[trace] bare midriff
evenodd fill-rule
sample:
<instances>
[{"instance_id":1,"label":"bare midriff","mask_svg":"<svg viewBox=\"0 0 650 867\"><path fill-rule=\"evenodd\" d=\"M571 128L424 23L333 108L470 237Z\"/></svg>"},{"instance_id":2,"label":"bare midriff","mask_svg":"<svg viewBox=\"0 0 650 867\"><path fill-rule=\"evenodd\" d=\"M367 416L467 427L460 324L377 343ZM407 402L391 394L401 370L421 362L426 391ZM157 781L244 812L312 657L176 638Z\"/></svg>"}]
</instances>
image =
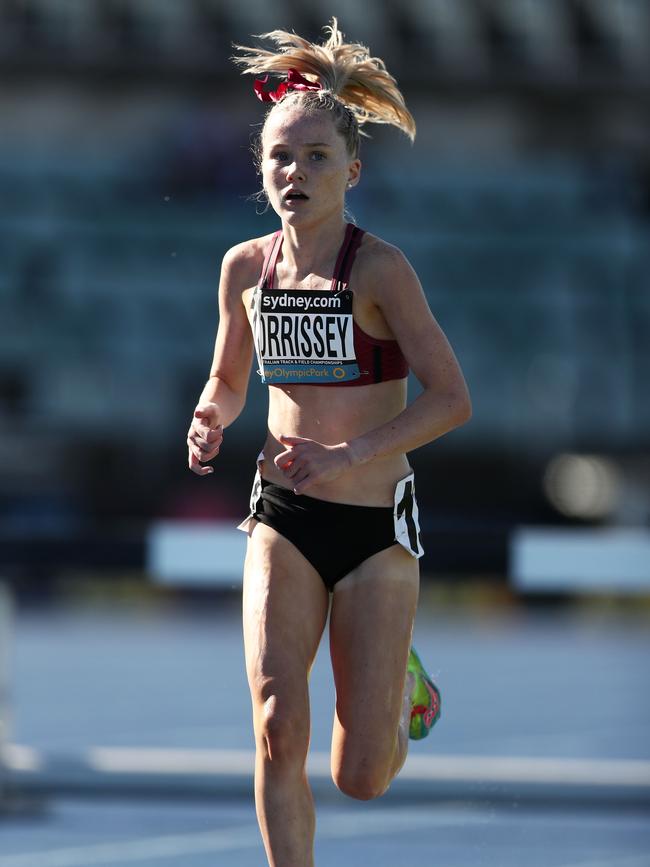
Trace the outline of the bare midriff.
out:
<instances>
[{"instance_id":1,"label":"bare midriff","mask_svg":"<svg viewBox=\"0 0 650 867\"><path fill-rule=\"evenodd\" d=\"M395 418L406 407L407 379L350 388L333 386L291 385L269 387L269 410L267 438L264 447L264 462L261 475L269 481L290 488L292 482L274 465L274 458L286 448L278 439L279 435L304 437L326 445L334 445L353 440ZM352 466L334 480L309 487L306 495L329 501L370 506L392 506L395 484L411 471L405 453L396 453Z\"/></svg>"}]
</instances>

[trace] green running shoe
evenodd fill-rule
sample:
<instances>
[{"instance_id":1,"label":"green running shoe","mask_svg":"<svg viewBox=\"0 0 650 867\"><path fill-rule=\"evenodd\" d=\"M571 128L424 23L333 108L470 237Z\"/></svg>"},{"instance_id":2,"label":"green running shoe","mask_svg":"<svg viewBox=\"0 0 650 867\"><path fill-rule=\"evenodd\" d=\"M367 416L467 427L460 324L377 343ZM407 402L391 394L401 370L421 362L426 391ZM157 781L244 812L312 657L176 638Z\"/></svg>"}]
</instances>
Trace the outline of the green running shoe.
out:
<instances>
[{"instance_id":1,"label":"green running shoe","mask_svg":"<svg viewBox=\"0 0 650 867\"><path fill-rule=\"evenodd\" d=\"M408 661L407 670L414 675L415 683L411 698L412 705L409 732L409 737L417 741L427 736L433 726L440 718L441 710L441 697L438 689L424 669L415 649L411 648Z\"/></svg>"}]
</instances>

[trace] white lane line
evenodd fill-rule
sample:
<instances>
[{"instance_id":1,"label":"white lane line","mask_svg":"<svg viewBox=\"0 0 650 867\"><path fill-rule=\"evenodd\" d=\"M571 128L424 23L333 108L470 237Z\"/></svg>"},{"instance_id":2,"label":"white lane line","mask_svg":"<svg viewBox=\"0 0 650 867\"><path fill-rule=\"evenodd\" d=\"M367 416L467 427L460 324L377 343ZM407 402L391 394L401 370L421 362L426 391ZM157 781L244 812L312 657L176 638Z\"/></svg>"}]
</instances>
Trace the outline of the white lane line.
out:
<instances>
[{"instance_id":1,"label":"white lane line","mask_svg":"<svg viewBox=\"0 0 650 867\"><path fill-rule=\"evenodd\" d=\"M509 782L566 785L584 785L597 787L626 786L650 787L650 760L583 759L536 757L419 754L408 758L399 776L403 780ZM3 759L10 770L47 773L49 762L56 762L59 774L68 761L74 760L75 774L80 773L80 760L91 773L111 774L178 775L220 776L224 774L252 776L254 765L254 751L235 750L94 747L76 756L51 754L14 744L7 744L3 750ZM330 758L328 753L312 752L308 760L308 770L311 777L330 777Z\"/></svg>"},{"instance_id":2,"label":"white lane line","mask_svg":"<svg viewBox=\"0 0 650 867\"><path fill-rule=\"evenodd\" d=\"M187 834L152 837L113 843L103 843L45 851L35 851L0 857L0 867L91 867L103 864L119 864L126 861L134 862L223 851L261 846L258 828L254 824L233 829Z\"/></svg>"},{"instance_id":3,"label":"white lane line","mask_svg":"<svg viewBox=\"0 0 650 867\"><path fill-rule=\"evenodd\" d=\"M615 862L609 858L605 860L573 862L570 864L562 865L562 867L650 867L650 855L618 856L617 854Z\"/></svg>"},{"instance_id":4,"label":"white lane line","mask_svg":"<svg viewBox=\"0 0 650 867\"><path fill-rule=\"evenodd\" d=\"M426 755L414 757L411 765L408 759L399 776L406 779L453 780L479 780L493 782L549 783L560 785L617 786L639 786L650 787L650 760L583 759L532 757L448 755L443 756Z\"/></svg>"},{"instance_id":5,"label":"white lane line","mask_svg":"<svg viewBox=\"0 0 650 867\"><path fill-rule=\"evenodd\" d=\"M484 810L458 805L448 806L442 805L417 808L411 807L404 807L389 809L381 808L371 813L362 814L357 811L342 812L335 815L329 815L317 821L317 839L332 839L342 837L353 837L405 831L421 828L434 828L490 824L494 819Z\"/></svg>"},{"instance_id":6,"label":"white lane line","mask_svg":"<svg viewBox=\"0 0 650 867\"><path fill-rule=\"evenodd\" d=\"M196 833L145 838L137 840L95 844L40 852L36 851L0 857L0 867L92 867L96 865L143 861L250 848L263 848L257 825L245 825L238 828ZM441 807L421 809L377 810L362 816L358 811L329 815L318 822L316 840L359 837L368 835L389 834L423 828L488 823L489 817L477 811Z\"/></svg>"},{"instance_id":7,"label":"white lane line","mask_svg":"<svg viewBox=\"0 0 650 867\"><path fill-rule=\"evenodd\" d=\"M155 775L161 771L172 774L216 773L227 774L254 774L255 756L252 750L145 748L147 749L94 747L87 750L86 754L89 765L94 769L110 773L132 772Z\"/></svg>"}]
</instances>

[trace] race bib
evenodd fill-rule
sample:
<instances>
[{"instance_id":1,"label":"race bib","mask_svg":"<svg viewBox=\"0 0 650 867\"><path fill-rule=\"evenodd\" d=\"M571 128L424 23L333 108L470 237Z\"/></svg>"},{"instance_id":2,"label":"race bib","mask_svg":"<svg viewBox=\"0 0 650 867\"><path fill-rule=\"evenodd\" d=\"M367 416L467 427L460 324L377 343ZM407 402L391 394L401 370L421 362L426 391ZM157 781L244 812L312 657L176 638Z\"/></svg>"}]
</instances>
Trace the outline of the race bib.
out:
<instances>
[{"instance_id":1,"label":"race bib","mask_svg":"<svg viewBox=\"0 0 650 867\"><path fill-rule=\"evenodd\" d=\"M256 347L262 382L269 384L309 383L313 384L337 382L360 378L360 372L355 355L352 308L352 291L334 292L326 290L276 290L262 289L255 292L253 327Z\"/></svg>"}]
</instances>

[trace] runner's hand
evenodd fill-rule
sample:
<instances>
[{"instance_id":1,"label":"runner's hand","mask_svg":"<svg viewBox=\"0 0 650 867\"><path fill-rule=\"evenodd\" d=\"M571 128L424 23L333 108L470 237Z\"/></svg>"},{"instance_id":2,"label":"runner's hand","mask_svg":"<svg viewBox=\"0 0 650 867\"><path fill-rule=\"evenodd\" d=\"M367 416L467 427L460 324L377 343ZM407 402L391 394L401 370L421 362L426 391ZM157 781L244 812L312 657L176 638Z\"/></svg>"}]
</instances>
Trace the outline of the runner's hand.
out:
<instances>
[{"instance_id":1,"label":"runner's hand","mask_svg":"<svg viewBox=\"0 0 650 867\"><path fill-rule=\"evenodd\" d=\"M347 444L325 445L305 438L280 435L279 440L283 445L287 446L286 450L277 455L274 462L292 484L294 493L301 494L313 485L333 480L352 467L352 458Z\"/></svg>"},{"instance_id":2,"label":"runner's hand","mask_svg":"<svg viewBox=\"0 0 650 867\"><path fill-rule=\"evenodd\" d=\"M223 437L223 428L220 422L220 407L214 403L205 403L197 406L194 412L194 416L187 435L187 441L189 453L188 458L189 468L198 475L206 475L214 472L214 467L206 467L201 464L214 458L218 454Z\"/></svg>"}]
</instances>

